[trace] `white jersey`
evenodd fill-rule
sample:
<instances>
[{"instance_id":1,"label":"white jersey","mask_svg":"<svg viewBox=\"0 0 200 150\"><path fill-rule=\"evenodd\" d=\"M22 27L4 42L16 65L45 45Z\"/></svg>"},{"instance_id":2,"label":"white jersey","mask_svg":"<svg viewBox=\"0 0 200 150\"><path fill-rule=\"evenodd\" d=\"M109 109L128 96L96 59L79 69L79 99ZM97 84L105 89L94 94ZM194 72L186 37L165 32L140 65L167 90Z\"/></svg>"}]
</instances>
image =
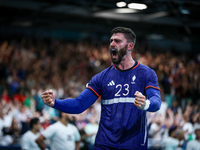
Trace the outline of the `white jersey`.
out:
<instances>
[{"instance_id":1,"label":"white jersey","mask_svg":"<svg viewBox=\"0 0 200 150\"><path fill-rule=\"evenodd\" d=\"M187 144L186 150L200 150L200 141L199 141L195 139L196 140L189 141Z\"/></svg>"},{"instance_id":2,"label":"white jersey","mask_svg":"<svg viewBox=\"0 0 200 150\"><path fill-rule=\"evenodd\" d=\"M75 142L80 140L80 134L76 126L73 125L69 123L68 122L67 126L66 126L59 121L55 123L46 128L41 134L47 139L50 139L51 143L50 146L51 150L75 150Z\"/></svg>"},{"instance_id":3,"label":"white jersey","mask_svg":"<svg viewBox=\"0 0 200 150\"><path fill-rule=\"evenodd\" d=\"M39 136L39 132L38 134L34 134L33 132L29 130L30 131L28 131L25 133L24 134L22 137L21 142L21 149L24 150L40 150L40 148L36 142L35 141Z\"/></svg>"},{"instance_id":4,"label":"white jersey","mask_svg":"<svg viewBox=\"0 0 200 150\"><path fill-rule=\"evenodd\" d=\"M176 139L171 137L170 137L166 138L166 139L163 143L163 145L165 150L176 150L177 149L179 144L179 140Z\"/></svg>"}]
</instances>

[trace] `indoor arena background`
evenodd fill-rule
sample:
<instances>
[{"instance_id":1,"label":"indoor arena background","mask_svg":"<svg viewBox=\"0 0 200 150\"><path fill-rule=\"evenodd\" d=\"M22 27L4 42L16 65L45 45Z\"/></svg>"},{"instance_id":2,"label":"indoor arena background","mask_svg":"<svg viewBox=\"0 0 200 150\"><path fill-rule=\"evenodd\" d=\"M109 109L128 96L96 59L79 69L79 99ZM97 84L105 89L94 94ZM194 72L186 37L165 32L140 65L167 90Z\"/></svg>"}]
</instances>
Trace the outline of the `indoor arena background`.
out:
<instances>
[{"instance_id":1,"label":"indoor arena background","mask_svg":"<svg viewBox=\"0 0 200 150\"><path fill-rule=\"evenodd\" d=\"M132 53L133 59L152 68L157 73L162 99L162 105L160 110L155 113L151 113L147 112L147 121L149 133L148 148L153 150L155 149L159 150L163 149L163 143L168 136L168 132L170 128L176 126L179 130L176 137L178 140L182 135L186 140L181 140L182 144L182 150L186 148L187 142L195 139L194 129L199 128L200 124L200 32L200 2L196 0L141 0L140 3L146 4L147 8L142 10L132 9L128 8L128 4L134 2L139 2L134 0L126 0L126 5L121 7L117 7L115 0L47 0L1 0L0 3L0 150L20 150L20 143L21 137L29 128L29 122L32 117L39 117L42 127L41 131L58 120L58 111L43 104L41 97L42 92L49 88L53 89L56 98L60 99L78 96L88 83L92 76L111 65L109 46L110 30L118 26L130 27L137 35L136 45ZM98 125L101 109L100 98L96 103L84 112L73 116L72 121L77 127L82 135L84 136L86 127L93 119L97 120L92 125ZM93 143L95 136L90 139L82 139L81 144L81 150L86 150L88 143ZM6 134L5 129L8 128L14 130L13 134ZM47 147L50 141L46 141Z\"/></svg>"}]
</instances>

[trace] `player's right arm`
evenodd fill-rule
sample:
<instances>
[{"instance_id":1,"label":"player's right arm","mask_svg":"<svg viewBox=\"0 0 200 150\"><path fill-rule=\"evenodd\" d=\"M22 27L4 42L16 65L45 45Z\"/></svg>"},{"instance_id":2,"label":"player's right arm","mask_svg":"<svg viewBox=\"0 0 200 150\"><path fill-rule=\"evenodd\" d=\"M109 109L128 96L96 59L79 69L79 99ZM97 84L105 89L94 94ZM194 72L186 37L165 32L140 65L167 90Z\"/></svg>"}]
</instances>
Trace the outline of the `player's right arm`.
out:
<instances>
[{"instance_id":1,"label":"player's right arm","mask_svg":"<svg viewBox=\"0 0 200 150\"><path fill-rule=\"evenodd\" d=\"M97 94L95 94L95 92L88 88L87 88L76 98L70 98L62 100L55 99L53 94L52 90L46 91L43 93L42 98L45 104L46 104L63 112L71 114L77 114L81 113L91 106L93 104L94 104L97 99L99 95Z\"/></svg>"},{"instance_id":2,"label":"player's right arm","mask_svg":"<svg viewBox=\"0 0 200 150\"><path fill-rule=\"evenodd\" d=\"M41 149L41 150L45 150L46 148L46 144L45 146L44 140L46 139L41 133L40 136L36 139L35 143L36 142Z\"/></svg>"},{"instance_id":3,"label":"player's right arm","mask_svg":"<svg viewBox=\"0 0 200 150\"><path fill-rule=\"evenodd\" d=\"M75 144L75 150L80 150L80 145L81 141L76 141Z\"/></svg>"},{"instance_id":4,"label":"player's right arm","mask_svg":"<svg viewBox=\"0 0 200 150\"><path fill-rule=\"evenodd\" d=\"M70 98L62 100L55 99L52 90L47 91L43 93L42 98L45 104L46 104L54 108L66 113L71 114L77 114L81 113L91 106L91 105L95 103L95 102L98 98L100 96L101 90L102 77L102 73L99 73L92 77L92 78L87 86L88 87L84 90L82 92L78 97L74 98Z\"/></svg>"},{"instance_id":5,"label":"player's right arm","mask_svg":"<svg viewBox=\"0 0 200 150\"><path fill-rule=\"evenodd\" d=\"M42 150L46 150L47 149L46 146L45 141L44 143L45 139L50 139L51 140L57 131L57 127L56 129L54 125L56 124L54 124L49 126L44 130L43 130L39 137L36 139L36 142Z\"/></svg>"},{"instance_id":6,"label":"player's right arm","mask_svg":"<svg viewBox=\"0 0 200 150\"><path fill-rule=\"evenodd\" d=\"M77 128L77 127L74 126L74 130L75 144L75 150L80 150L81 136Z\"/></svg>"}]
</instances>

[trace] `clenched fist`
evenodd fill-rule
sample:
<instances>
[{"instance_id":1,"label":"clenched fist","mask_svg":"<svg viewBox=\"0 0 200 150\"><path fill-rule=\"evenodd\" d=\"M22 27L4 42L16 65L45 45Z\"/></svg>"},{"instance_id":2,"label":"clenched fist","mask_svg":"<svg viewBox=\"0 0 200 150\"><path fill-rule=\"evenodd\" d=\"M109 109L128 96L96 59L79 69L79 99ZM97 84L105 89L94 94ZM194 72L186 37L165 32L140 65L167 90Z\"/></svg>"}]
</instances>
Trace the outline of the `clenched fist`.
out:
<instances>
[{"instance_id":1,"label":"clenched fist","mask_svg":"<svg viewBox=\"0 0 200 150\"><path fill-rule=\"evenodd\" d=\"M53 107L55 103L54 94L53 96L53 92L50 88L50 90L48 90L42 93L42 99L45 104L51 107Z\"/></svg>"},{"instance_id":2,"label":"clenched fist","mask_svg":"<svg viewBox=\"0 0 200 150\"><path fill-rule=\"evenodd\" d=\"M138 109L143 110L144 110L146 103L146 98L141 92L137 91L136 91L134 95L136 96L135 99L135 103L134 104Z\"/></svg>"}]
</instances>

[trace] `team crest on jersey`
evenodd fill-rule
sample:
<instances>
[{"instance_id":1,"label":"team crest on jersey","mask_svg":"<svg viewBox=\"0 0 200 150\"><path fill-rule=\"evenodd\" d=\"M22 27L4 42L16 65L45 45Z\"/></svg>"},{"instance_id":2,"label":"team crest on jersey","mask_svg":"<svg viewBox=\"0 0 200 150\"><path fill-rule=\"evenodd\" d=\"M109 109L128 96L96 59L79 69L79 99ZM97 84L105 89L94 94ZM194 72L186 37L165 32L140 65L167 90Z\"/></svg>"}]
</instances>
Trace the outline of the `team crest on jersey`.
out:
<instances>
[{"instance_id":1,"label":"team crest on jersey","mask_svg":"<svg viewBox=\"0 0 200 150\"><path fill-rule=\"evenodd\" d=\"M132 78L132 80L131 84L135 84L136 75L135 77L135 74Z\"/></svg>"},{"instance_id":2,"label":"team crest on jersey","mask_svg":"<svg viewBox=\"0 0 200 150\"><path fill-rule=\"evenodd\" d=\"M86 85L86 89L88 87L89 83L87 83Z\"/></svg>"}]
</instances>

